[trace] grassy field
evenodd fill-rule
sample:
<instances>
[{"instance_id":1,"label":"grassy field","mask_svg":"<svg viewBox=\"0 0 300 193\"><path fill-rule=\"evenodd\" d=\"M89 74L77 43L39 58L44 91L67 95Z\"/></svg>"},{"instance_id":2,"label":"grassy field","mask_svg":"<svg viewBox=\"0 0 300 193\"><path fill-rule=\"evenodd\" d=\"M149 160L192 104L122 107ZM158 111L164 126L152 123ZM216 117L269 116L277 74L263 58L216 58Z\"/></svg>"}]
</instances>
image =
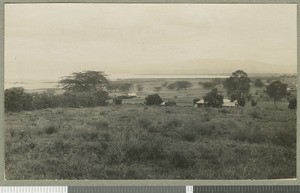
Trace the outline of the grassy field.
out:
<instances>
[{"instance_id":1,"label":"grassy field","mask_svg":"<svg viewBox=\"0 0 300 193\"><path fill-rule=\"evenodd\" d=\"M132 83L133 86L130 92L133 92L137 94L137 97L132 99L123 100L123 103L128 104L143 104L144 100L147 95L156 93L159 94L164 101L175 101L178 106L193 106L193 99L198 98L203 98L212 88L203 88L203 86L198 83L209 82L214 79L206 78L200 78L190 79L192 78L184 79L161 79L133 79L123 80L126 82ZM258 107L265 109L273 109L274 105L272 101L265 92L265 87L259 88L252 85L250 91L250 92L254 99L258 101ZM188 81L192 83L192 87L185 90L175 91L177 90L170 90L163 86L159 92L155 92L153 88L158 87L165 83L169 84L179 80L184 81ZM278 102L278 108L282 110L287 109L288 105L288 101L284 98ZM224 96L224 98L230 98L226 94L226 90L220 85L218 85L214 88L217 88ZM296 78L286 78L284 79L280 79L283 83L289 84L292 82L296 82ZM112 97L127 94L118 91L116 92L111 92L110 95ZM145 87L141 92L137 92L136 85L141 84ZM246 108L252 108L250 102L246 103ZM263 77L262 80L265 81ZM275 80L279 79L274 78Z\"/></svg>"},{"instance_id":2,"label":"grassy field","mask_svg":"<svg viewBox=\"0 0 300 193\"><path fill-rule=\"evenodd\" d=\"M199 109L192 107L146 107L142 105L124 105L90 108L48 109L29 112L7 113L5 118L6 128L6 156L6 179L151 179L262 179L295 178L296 172L296 112L291 110L279 111L259 109L254 110L238 109Z\"/></svg>"},{"instance_id":3,"label":"grassy field","mask_svg":"<svg viewBox=\"0 0 300 193\"><path fill-rule=\"evenodd\" d=\"M248 102L244 108L195 108L192 104L193 98L201 98L211 89L204 89L198 82L212 81L209 79L188 79L193 85L190 89L178 91L170 90L164 87L158 93L164 100L175 101L178 106L170 107L158 106L154 107L142 105L146 96L154 93L154 87L160 86L166 82L171 83L177 80L169 79L148 79L140 80L127 80L135 85L142 82L144 90L138 93L133 86L131 92L136 92L138 97L132 99L124 100L122 106L109 105L104 107L84 108L61 108L5 113L5 172L7 180L52 179L263 179L296 178L296 110L288 110L288 102L285 98L278 102L279 110L274 110L273 102L267 97L262 88L256 88L252 86L251 95L258 100L258 105L254 110ZM124 94L120 92L110 93L111 97ZM219 84L218 89L226 95Z\"/></svg>"},{"instance_id":4,"label":"grassy field","mask_svg":"<svg viewBox=\"0 0 300 193\"><path fill-rule=\"evenodd\" d=\"M129 104L135 103L136 104L141 104L143 103L146 96L150 94L158 93L164 100L172 101L176 101L177 105L182 106L192 106L192 102L194 98L196 98L203 97L206 93L210 91L212 89L205 89L200 85L197 83L202 82L211 81L211 79L203 79L197 78L193 79L131 79L125 81L133 84L133 89L132 87L131 92L135 92L138 96L137 98L134 98L130 100L125 100L122 102ZM162 87L160 91L155 93L154 88L156 87L160 87L162 84L167 83L169 84L179 80L190 81L193 85L192 87L186 90L182 90L178 91L174 90L170 90L165 87ZM140 92L139 93L136 89L136 85L142 83L144 89ZM124 93L120 92L112 92L110 95L112 96L125 94Z\"/></svg>"}]
</instances>

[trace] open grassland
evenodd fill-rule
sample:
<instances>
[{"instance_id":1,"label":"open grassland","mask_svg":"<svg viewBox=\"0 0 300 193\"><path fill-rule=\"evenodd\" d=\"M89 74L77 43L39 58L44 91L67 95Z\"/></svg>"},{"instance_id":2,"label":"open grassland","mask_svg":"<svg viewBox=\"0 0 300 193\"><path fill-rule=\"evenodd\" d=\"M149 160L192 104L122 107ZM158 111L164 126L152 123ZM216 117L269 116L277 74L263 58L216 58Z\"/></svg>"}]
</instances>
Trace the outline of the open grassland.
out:
<instances>
[{"instance_id":1,"label":"open grassland","mask_svg":"<svg viewBox=\"0 0 300 193\"><path fill-rule=\"evenodd\" d=\"M288 110L284 102L282 111L263 108L234 108L230 109L220 108L198 109L190 106L164 107L147 107L141 104L87 108L58 108L14 113L10 112L5 114L5 169L6 179L12 180L35 179L263 179L296 178L296 114L294 110ZM266 101L260 105L272 105L272 101Z\"/></svg>"},{"instance_id":2,"label":"open grassland","mask_svg":"<svg viewBox=\"0 0 300 193\"><path fill-rule=\"evenodd\" d=\"M129 79L123 81L133 84L131 91L136 93L138 97L128 100L124 100L123 103L132 104L132 103L136 104L140 104L144 103L144 100L147 95L156 93L160 95L164 100L169 101L175 101L178 106L192 106L192 102L194 98L202 97L212 89L210 88L205 89L197 83L202 82L208 82L213 79L207 78L198 78L190 79L192 78L183 79L185 78L179 79L168 79L162 78L160 79ZM192 83L192 87L185 90L171 90L166 87L161 86L166 83L169 84L179 80L184 81L188 81ZM142 84L144 88L141 92L137 91L136 86L138 84ZM120 92L113 92L110 95L112 96L125 94ZM161 87L161 90L159 92L155 92L155 87ZM216 87L220 90L222 89L221 84Z\"/></svg>"},{"instance_id":3,"label":"open grassland","mask_svg":"<svg viewBox=\"0 0 300 193\"><path fill-rule=\"evenodd\" d=\"M212 88L205 88L198 83L209 82L215 80L212 78L196 78L168 79L162 78L160 79L128 79L123 81L133 84L133 86L129 92L133 92L137 94L137 97L135 98L123 100L123 103L128 104L143 104L147 95L157 93L165 101L172 101L176 102L177 106L193 106L193 99L197 98L201 99L209 92L210 92ZM267 87L256 87L252 84L250 89L250 93L254 99L258 102L258 108L267 109L273 109L274 105L272 101L265 91ZM166 87L161 86L166 83L169 84L179 80L182 81L188 81L192 83L191 87L185 90L171 90ZM281 110L286 110L288 107L288 99L282 98L278 103L278 108ZM226 98L230 98L221 84L217 84L214 88L217 88L220 93ZM287 84L291 84L292 82L296 82L296 78L274 78L276 81L277 79ZM119 91L116 92L112 91L109 96L113 97L123 95L127 94ZM141 92L137 91L136 86L138 84L142 84L144 88ZM252 109L250 101L244 107L248 109ZM161 90L159 92L155 92L155 87L161 87ZM266 78L262 78L263 81L266 82Z\"/></svg>"}]
</instances>

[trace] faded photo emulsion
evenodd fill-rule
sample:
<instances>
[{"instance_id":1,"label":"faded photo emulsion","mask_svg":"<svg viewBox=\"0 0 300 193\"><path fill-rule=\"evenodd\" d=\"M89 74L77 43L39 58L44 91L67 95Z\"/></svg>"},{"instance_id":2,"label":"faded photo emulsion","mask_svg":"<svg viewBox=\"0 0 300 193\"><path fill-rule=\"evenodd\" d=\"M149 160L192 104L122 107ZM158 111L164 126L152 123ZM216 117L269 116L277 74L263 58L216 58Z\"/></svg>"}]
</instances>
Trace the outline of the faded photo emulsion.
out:
<instances>
[{"instance_id":1,"label":"faded photo emulsion","mask_svg":"<svg viewBox=\"0 0 300 193\"><path fill-rule=\"evenodd\" d=\"M5 4L5 60L4 64L5 90L5 180L154 180L194 179L199 180L296 179L296 119L297 97L297 5L289 4L118 4L45 3L41 4Z\"/></svg>"}]
</instances>

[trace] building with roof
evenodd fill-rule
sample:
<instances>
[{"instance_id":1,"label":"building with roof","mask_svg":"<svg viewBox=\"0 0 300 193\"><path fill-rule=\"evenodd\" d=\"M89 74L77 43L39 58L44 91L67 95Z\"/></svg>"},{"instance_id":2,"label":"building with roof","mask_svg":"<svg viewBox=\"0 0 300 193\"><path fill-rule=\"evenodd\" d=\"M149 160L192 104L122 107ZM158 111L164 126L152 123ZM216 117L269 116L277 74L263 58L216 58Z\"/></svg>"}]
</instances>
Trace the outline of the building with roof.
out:
<instances>
[{"instance_id":1,"label":"building with roof","mask_svg":"<svg viewBox=\"0 0 300 193\"><path fill-rule=\"evenodd\" d=\"M223 102L222 107L236 107L238 103L237 104L237 100L233 101L232 101L229 99L223 99ZM199 100L199 101L195 103L195 107L199 107L198 108L207 106L205 101L203 100L205 99L203 99Z\"/></svg>"}]
</instances>

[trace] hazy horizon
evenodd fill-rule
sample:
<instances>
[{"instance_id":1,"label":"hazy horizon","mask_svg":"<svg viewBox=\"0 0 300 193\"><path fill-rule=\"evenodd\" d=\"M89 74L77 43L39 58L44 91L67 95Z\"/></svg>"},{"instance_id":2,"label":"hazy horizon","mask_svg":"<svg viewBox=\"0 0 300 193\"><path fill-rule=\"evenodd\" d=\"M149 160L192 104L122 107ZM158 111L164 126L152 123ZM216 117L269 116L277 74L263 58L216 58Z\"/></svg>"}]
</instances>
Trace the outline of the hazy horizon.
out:
<instances>
[{"instance_id":1,"label":"hazy horizon","mask_svg":"<svg viewBox=\"0 0 300 193\"><path fill-rule=\"evenodd\" d=\"M103 71L108 74L213 74L228 73L238 69L244 70L248 73L297 73L297 44L296 5L291 4L173 4L67 4L45 3L47 4L5 4L5 79L56 79L74 72L89 70Z\"/></svg>"}]
</instances>

